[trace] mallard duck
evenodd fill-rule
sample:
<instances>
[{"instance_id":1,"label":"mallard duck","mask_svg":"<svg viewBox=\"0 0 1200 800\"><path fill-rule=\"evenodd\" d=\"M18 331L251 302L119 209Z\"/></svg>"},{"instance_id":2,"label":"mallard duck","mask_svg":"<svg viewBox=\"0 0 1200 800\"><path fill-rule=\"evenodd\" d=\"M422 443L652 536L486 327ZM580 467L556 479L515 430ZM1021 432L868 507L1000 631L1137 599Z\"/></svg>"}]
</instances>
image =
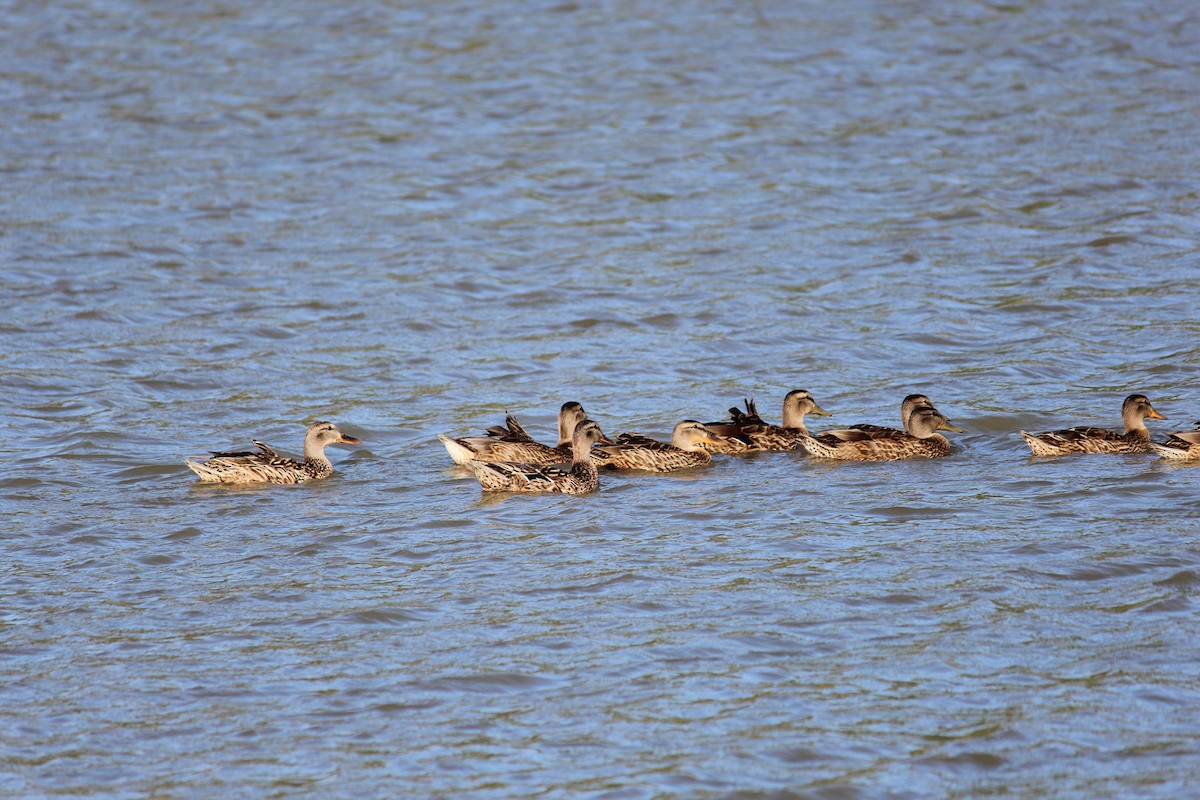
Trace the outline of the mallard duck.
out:
<instances>
[{"instance_id":1,"label":"mallard duck","mask_svg":"<svg viewBox=\"0 0 1200 800\"><path fill-rule=\"evenodd\" d=\"M604 436L598 424L585 418L576 426L572 438L573 462L548 465L525 463L511 463L471 460L465 464L479 481L484 491L501 491L531 493L550 493L583 494L598 489L598 475L597 468L591 457L591 446L597 442L610 443Z\"/></svg>"},{"instance_id":2,"label":"mallard duck","mask_svg":"<svg viewBox=\"0 0 1200 800\"><path fill-rule=\"evenodd\" d=\"M1019 433L1036 456L1050 456L1077 453L1141 453L1150 451L1151 438L1144 422L1146 418L1162 420L1166 418L1155 410L1146 396L1139 394L1127 396L1122 405L1122 419L1126 430L1123 434L1096 427L1075 427L1068 429L1035 434L1024 431Z\"/></svg>"},{"instance_id":3,"label":"mallard duck","mask_svg":"<svg viewBox=\"0 0 1200 800\"><path fill-rule=\"evenodd\" d=\"M767 423L759 416L753 399L745 399L746 413L735 407L729 409L731 420L703 424L712 433L724 437L725 441L706 446L714 452L729 453L741 453L763 451L784 451L801 449L801 437L808 433L805 423L805 416L810 413L820 416L831 416L819 406L807 390L793 390L784 397L782 413L782 427Z\"/></svg>"},{"instance_id":4,"label":"mallard duck","mask_svg":"<svg viewBox=\"0 0 1200 800\"><path fill-rule=\"evenodd\" d=\"M887 461L918 457L933 458L948 455L950 451L949 441L936 431L941 430L962 432L961 428L954 426L933 406L924 406L913 410L908 419L906 433L881 426L875 432L861 427L827 431L815 436L803 436L804 447L812 456L831 459L865 461Z\"/></svg>"},{"instance_id":5,"label":"mallard duck","mask_svg":"<svg viewBox=\"0 0 1200 800\"><path fill-rule=\"evenodd\" d=\"M569 461L572 456L572 434L579 422L587 417L581 403L571 401L563 404L558 416L559 438L557 446L553 447L535 441L512 415L506 415L505 425L489 427L483 436L452 438L444 434L437 435L456 464L466 465L469 460L535 464L551 464Z\"/></svg>"},{"instance_id":6,"label":"mallard duck","mask_svg":"<svg viewBox=\"0 0 1200 800\"><path fill-rule=\"evenodd\" d=\"M674 426L670 443L666 443L635 433L624 433L618 436L615 444L603 444L595 446L592 451L592 459L598 466L611 469L639 470L653 472L670 472L704 466L712 463L712 454L703 446L707 444L720 445L727 437L714 434L703 424L694 420L683 420Z\"/></svg>"},{"instance_id":7,"label":"mallard duck","mask_svg":"<svg viewBox=\"0 0 1200 800\"><path fill-rule=\"evenodd\" d=\"M1169 434L1168 439L1162 444L1151 442L1149 446L1163 458L1179 460L1191 460L1200 459L1200 421L1195 423L1195 429L1190 431L1176 432Z\"/></svg>"},{"instance_id":8,"label":"mallard duck","mask_svg":"<svg viewBox=\"0 0 1200 800\"><path fill-rule=\"evenodd\" d=\"M186 460L185 464L204 482L293 484L328 477L335 470L323 452L329 444L358 444L362 440L343 434L333 423L321 421L308 426L304 442L304 461L300 462L279 455L269 446L257 440L253 440L259 451L233 452L213 452L210 458L202 460Z\"/></svg>"},{"instance_id":9,"label":"mallard duck","mask_svg":"<svg viewBox=\"0 0 1200 800\"><path fill-rule=\"evenodd\" d=\"M928 397L922 394L910 394L903 399L900 410L902 426L898 429L887 426L871 424L856 424L847 427L851 429L859 430L881 435L888 435L903 436L907 434L909 420L915 409L934 406Z\"/></svg>"}]
</instances>

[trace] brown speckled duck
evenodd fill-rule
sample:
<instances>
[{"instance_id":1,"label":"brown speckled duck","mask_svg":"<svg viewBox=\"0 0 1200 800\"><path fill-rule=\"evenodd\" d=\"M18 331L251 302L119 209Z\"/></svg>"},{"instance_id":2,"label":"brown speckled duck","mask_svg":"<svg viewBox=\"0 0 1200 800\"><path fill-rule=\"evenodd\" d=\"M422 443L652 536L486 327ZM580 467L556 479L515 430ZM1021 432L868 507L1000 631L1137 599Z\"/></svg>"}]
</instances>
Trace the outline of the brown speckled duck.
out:
<instances>
[{"instance_id":1,"label":"brown speckled duck","mask_svg":"<svg viewBox=\"0 0 1200 800\"><path fill-rule=\"evenodd\" d=\"M351 444L361 443L360 439L344 435L333 423L321 421L308 426L304 442L304 460L300 462L279 455L271 447L257 440L253 440L259 451L233 452L213 452L210 458L199 460L186 460L185 464L204 482L240 484L262 483L291 484L328 477L335 470L323 452L327 445L340 443Z\"/></svg>"},{"instance_id":2,"label":"brown speckled duck","mask_svg":"<svg viewBox=\"0 0 1200 800\"><path fill-rule=\"evenodd\" d=\"M870 461L887 461L911 458L934 458L948 455L950 451L949 441L936 431L942 430L961 432L961 428L954 426L932 405L915 408L908 418L905 433L878 425L874 431L865 426L827 431L803 438L804 446L811 456L841 460Z\"/></svg>"},{"instance_id":3,"label":"brown speckled duck","mask_svg":"<svg viewBox=\"0 0 1200 800\"><path fill-rule=\"evenodd\" d=\"M683 420L674 426L670 444L635 433L624 433L618 436L616 443L595 445L591 456L598 466L609 469L638 470L653 472L669 472L705 466L712 464L712 455L703 447L708 444L720 446L727 437L714 434L703 424L694 420Z\"/></svg>"},{"instance_id":4,"label":"brown speckled duck","mask_svg":"<svg viewBox=\"0 0 1200 800\"><path fill-rule=\"evenodd\" d=\"M881 435L903 436L907 434L909 420L915 409L934 406L928 397L922 394L909 394L902 400L900 414L902 426L898 429L887 426L871 424L857 424L848 426L848 428Z\"/></svg>"},{"instance_id":5,"label":"brown speckled duck","mask_svg":"<svg viewBox=\"0 0 1200 800\"><path fill-rule=\"evenodd\" d=\"M1035 456L1052 456L1076 453L1141 453L1150 451L1151 438L1144 422L1146 418L1162 420L1166 418L1155 410L1146 396L1134 393L1125 399L1122 406L1122 418L1126 432L1118 433L1107 429L1085 426L1035 434L1024 431L1019 432Z\"/></svg>"},{"instance_id":6,"label":"brown speckled duck","mask_svg":"<svg viewBox=\"0 0 1200 800\"><path fill-rule=\"evenodd\" d=\"M456 464L465 465L470 461L483 461L537 464L552 464L570 461L572 457L572 434L579 422L587 417L581 403L571 401L563 404L558 416L559 438L558 444L553 447L535 441L512 415L506 415L505 425L489 427L483 436L453 438L443 434L437 435Z\"/></svg>"},{"instance_id":7,"label":"brown speckled duck","mask_svg":"<svg viewBox=\"0 0 1200 800\"><path fill-rule=\"evenodd\" d=\"M1171 433L1163 444L1151 442L1150 447L1163 458L1175 460L1195 460L1200 459L1200 421L1196 421L1194 430Z\"/></svg>"},{"instance_id":8,"label":"brown speckled duck","mask_svg":"<svg viewBox=\"0 0 1200 800\"><path fill-rule=\"evenodd\" d=\"M807 390L793 390L786 395L783 402L781 426L766 423L758 414L754 400L745 400L746 412L742 412L735 407L728 409L732 419L721 422L705 423L705 427L712 433L725 437L725 441L707 447L714 452L727 453L741 453L765 451L785 451L802 449L801 438L808 433L805 423L805 416L810 413L820 416L831 416L819 406Z\"/></svg>"},{"instance_id":9,"label":"brown speckled duck","mask_svg":"<svg viewBox=\"0 0 1200 800\"><path fill-rule=\"evenodd\" d=\"M570 463L550 464L512 463L471 460L465 464L474 474L484 491L501 492L582 494L595 491L599 485L597 468L591 457L591 446L598 442L609 443L596 422L585 419L576 426L572 438L573 459Z\"/></svg>"}]
</instances>

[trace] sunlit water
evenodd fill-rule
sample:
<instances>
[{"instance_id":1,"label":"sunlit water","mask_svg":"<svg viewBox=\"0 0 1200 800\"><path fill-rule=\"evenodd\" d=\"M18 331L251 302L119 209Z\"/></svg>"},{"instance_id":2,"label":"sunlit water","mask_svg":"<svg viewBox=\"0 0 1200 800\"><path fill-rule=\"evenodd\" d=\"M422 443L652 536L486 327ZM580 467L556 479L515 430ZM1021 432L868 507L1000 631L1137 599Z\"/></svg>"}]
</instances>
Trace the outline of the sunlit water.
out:
<instances>
[{"instance_id":1,"label":"sunlit water","mask_svg":"<svg viewBox=\"0 0 1200 800\"><path fill-rule=\"evenodd\" d=\"M1179 798L1200 782L1198 469L1140 456L1032 459L1016 431L1118 422L1121 398L1140 390L1170 421L1152 424L1156 437L1199 420L1197 161L1200 18L1191 2L1042 4L697 2L149 4L97 0L3 5L0 76L0 381L8 402L0 493L0 797ZM751 395L772 419L791 388L808 388L838 423L897 422L901 396L922 390L960 427L951 457L929 463L827 464L792 454L758 454L680 476L608 475L590 497L488 497L448 459L435 434L476 432L511 411L546 440L561 402L579 399L610 435L631 429L664 437L680 418L716 419ZM364 444L330 450L337 474L300 487L232 488L197 485L182 459L260 439L294 452L311 420L332 419Z\"/></svg>"}]
</instances>

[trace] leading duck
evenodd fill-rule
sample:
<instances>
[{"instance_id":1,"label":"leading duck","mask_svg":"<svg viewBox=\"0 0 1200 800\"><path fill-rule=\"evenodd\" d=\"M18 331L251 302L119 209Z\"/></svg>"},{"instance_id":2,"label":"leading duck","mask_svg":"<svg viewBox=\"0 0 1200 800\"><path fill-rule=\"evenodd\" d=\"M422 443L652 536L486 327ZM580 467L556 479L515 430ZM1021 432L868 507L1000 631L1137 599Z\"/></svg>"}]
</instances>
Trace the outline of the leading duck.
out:
<instances>
[{"instance_id":1,"label":"leading duck","mask_svg":"<svg viewBox=\"0 0 1200 800\"><path fill-rule=\"evenodd\" d=\"M310 480L326 478L334 472L333 466L324 453L326 446L333 444L359 444L362 440L343 434L332 422L318 421L307 427L304 443L304 460L300 462L279 455L269 446L257 440L253 440L259 451L231 452L213 452L210 458L202 460L186 460L185 464L204 482L243 484L258 483L295 484Z\"/></svg>"}]
</instances>

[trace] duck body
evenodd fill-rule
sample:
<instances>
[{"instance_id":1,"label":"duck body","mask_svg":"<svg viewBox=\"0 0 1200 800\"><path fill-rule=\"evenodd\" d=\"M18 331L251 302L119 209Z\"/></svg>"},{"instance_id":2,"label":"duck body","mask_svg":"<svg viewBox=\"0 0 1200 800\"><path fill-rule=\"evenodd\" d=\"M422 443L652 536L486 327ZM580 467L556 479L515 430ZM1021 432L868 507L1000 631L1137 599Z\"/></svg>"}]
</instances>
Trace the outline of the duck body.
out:
<instances>
[{"instance_id":1,"label":"duck body","mask_svg":"<svg viewBox=\"0 0 1200 800\"><path fill-rule=\"evenodd\" d=\"M1036 434L1021 430L1021 435L1034 456L1052 456L1081 453L1144 453L1150 450L1151 438L1148 431L1133 431L1121 433L1098 427L1079 426L1067 429Z\"/></svg>"},{"instance_id":2,"label":"duck body","mask_svg":"<svg viewBox=\"0 0 1200 800\"><path fill-rule=\"evenodd\" d=\"M722 445L726 437L712 434L705 425L694 420L685 420L674 426L671 443L667 443L635 433L622 433L613 444L599 444L592 448L592 459L599 467L616 470L637 470L663 473L708 466L713 462L712 454L705 448L705 444Z\"/></svg>"},{"instance_id":3,"label":"duck body","mask_svg":"<svg viewBox=\"0 0 1200 800\"><path fill-rule=\"evenodd\" d=\"M1163 444L1151 442L1150 448L1164 458L1175 460L1200 460L1200 421L1197 421L1195 430L1171 433Z\"/></svg>"},{"instance_id":4,"label":"duck body","mask_svg":"<svg viewBox=\"0 0 1200 800\"><path fill-rule=\"evenodd\" d=\"M1034 456L1053 456L1080 453L1145 453L1151 449L1151 437L1145 425L1144 419L1166 419L1152 407L1145 395L1135 394L1127 397L1122 404L1122 417L1125 428L1123 433L1097 427L1082 426L1036 434L1025 431L1019 432Z\"/></svg>"},{"instance_id":5,"label":"duck body","mask_svg":"<svg viewBox=\"0 0 1200 800\"><path fill-rule=\"evenodd\" d=\"M872 436L866 433L859 437L852 436L852 429L825 432L817 437L808 437L804 444L809 454L815 457L839 460L870 461L890 461L911 458L935 458L950 454L950 444L944 436L936 434L923 438L912 437L902 432L897 436Z\"/></svg>"},{"instance_id":6,"label":"duck body","mask_svg":"<svg viewBox=\"0 0 1200 800\"><path fill-rule=\"evenodd\" d=\"M332 464L324 454L326 445L339 443L356 444L362 440L342 434L334 424L322 421L311 424L306 431L303 461L297 461L280 455L268 445L256 440L257 451L230 452L213 452L209 458L201 460L186 459L185 464L204 482L239 484L270 483L277 484L293 484L329 477L334 471Z\"/></svg>"},{"instance_id":7,"label":"duck body","mask_svg":"<svg viewBox=\"0 0 1200 800\"><path fill-rule=\"evenodd\" d=\"M821 458L861 461L889 461L913 458L936 458L948 455L951 450L949 442L938 430L961 432L960 428L954 426L932 406L924 406L913 411L907 422L907 431L900 431L882 426L863 426L822 432L815 436L804 436L804 446L810 455Z\"/></svg>"},{"instance_id":8,"label":"duck body","mask_svg":"<svg viewBox=\"0 0 1200 800\"><path fill-rule=\"evenodd\" d=\"M506 415L505 424L489 427L482 436L453 438L444 434L437 435L456 464L465 465L470 461L481 461L536 464L544 465L567 462L572 459L571 435L575 428L587 415L579 402L566 402L561 408L559 414L559 441L556 447L540 443L527 433L514 416Z\"/></svg>"},{"instance_id":9,"label":"duck body","mask_svg":"<svg viewBox=\"0 0 1200 800\"><path fill-rule=\"evenodd\" d=\"M471 460L465 464L473 473L484 491L497 492L582 494L595 491L599 485L597 468L591 457L591 446L598 442L608 442L596 422L584 418L577 426L572 438L573 458L571 462L554 464L513 463Z\"/></svg>"},{"instance_id":10,"label":"duck body","mask_svg":"<svg viewBox=\"0 0 1200 800\"><path fill-rule=\"evenodd\" d=\"M808 432L805 422L806 414L830 417L830 413L820 407L809 392L802 390L793 390L786 395L783 402L782 426L768 423L758 414L754 399L744 399L746 412L735 407L729 408L730 420L703 424L711 433L725 439L707 447L714 452L737 454L742 453L770 451L790 451L803 449L803 438Z\"/></svg>"}]
</instances>

